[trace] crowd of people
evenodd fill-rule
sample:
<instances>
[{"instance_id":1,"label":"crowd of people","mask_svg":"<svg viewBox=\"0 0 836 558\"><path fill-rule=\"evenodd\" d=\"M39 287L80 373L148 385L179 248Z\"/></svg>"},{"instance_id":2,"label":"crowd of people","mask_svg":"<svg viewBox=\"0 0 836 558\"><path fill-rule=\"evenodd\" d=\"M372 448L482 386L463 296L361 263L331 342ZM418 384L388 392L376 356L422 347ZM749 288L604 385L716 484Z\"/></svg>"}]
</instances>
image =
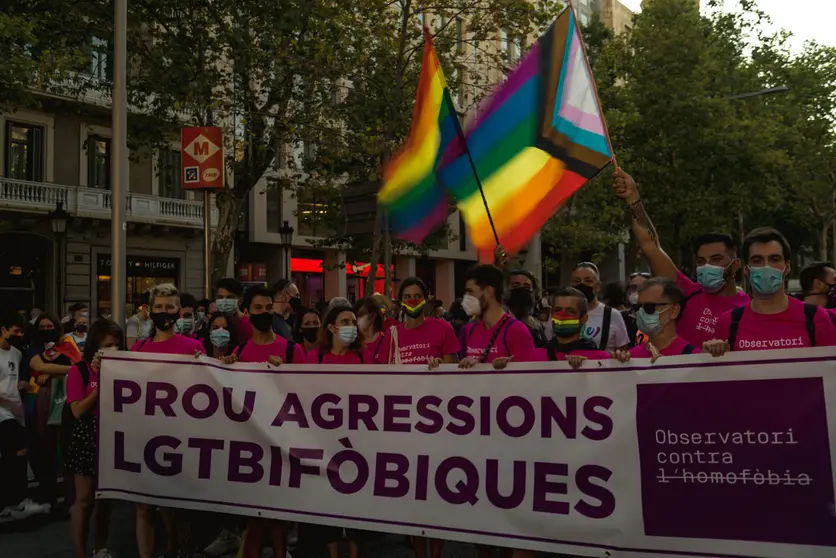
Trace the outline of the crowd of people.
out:
<instances>
[{"instance_id":1,"label":"crowd of people","mask_svg":"<svg viewBox=\"0 0 836 558\"><path fill-rule=\"evenodd\" d=\"M92 550L97 558L108 558L108 501L95 499L98 380L101 355L108 350L129 350L149 353L203 355L229 363L394 365L421 364L433 369L445 363L467 368L485 363L502 370L512 363L565 361L574 368L590 367L587 361L649 359L706 352L716 357L732 352L836 345L836 271L832 263L817 262L801 270L802 300L787 295L787 281L792 267L788 241L774 228L753 229L738 249L730 235L713 233L700 237L694 245L695 277L687 277L667 255L631 176L617 168L613 194L623 200L632 221L633 235L651 271L634 273L620 290L603 284L595 262L581 262L574 268L570 285L542 293L535 275L525 270L509 270L500 247L495 265L477 265L466 273L463 297L445 307L416 276L401 280L394 301L379 294L352 302L340 297L312 308L304 307L297 287L289 280L246 290L232 277L217 282L213 300L198 300L167 283L153 288L124 327L104 317L90 324L88 307L79 303L62 320L49 313L2 312L0 334L0 522L41 514L69 514L76 558L87 557L91 518L95 516ZM287 554L289 525L281 521L217 516L215 522L201 520L198 537L194 511L161 509L167 557L219 556L241 545L240 557L260 556L264 547L273 547L275 557ZM323 545L336 558L340 541L348 543L352 558L357 557L361 543L373 534L324 526L298 525L298 541ZM156 546L155 509L136 504L136 537L140 558L153 558ZM443 541L413 538L416 557L440 557ZM37 490L29 494L28 467L37 481ZM748 293L736 283L740 275L747 277ZM205 536L209 525L216 525L211 543ZM530 551L514 550L513 557L533 556ZM479 555L490 555L494 549L479 547ZM60 470L65 481L61 490L56 480Z\"/></svg>"}]
</instances>

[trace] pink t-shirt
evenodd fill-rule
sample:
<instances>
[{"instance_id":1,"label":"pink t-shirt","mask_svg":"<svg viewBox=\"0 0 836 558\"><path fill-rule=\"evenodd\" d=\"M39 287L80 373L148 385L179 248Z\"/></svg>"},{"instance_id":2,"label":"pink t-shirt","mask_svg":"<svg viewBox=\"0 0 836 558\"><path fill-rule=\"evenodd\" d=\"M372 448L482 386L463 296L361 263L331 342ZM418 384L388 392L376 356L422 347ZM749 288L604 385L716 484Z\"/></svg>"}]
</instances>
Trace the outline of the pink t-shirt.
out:
<instances>
[{"instance_id":1,"label":"pink t-shirt","mask_svg":"<svg viewBox=\"0 0 836 558\"><path fill-rule=\"evenodd\" d=\"M397 325L397 334L400 357L402 364L426 364L429 357L440 358L449 355L456 355L461 348L453 327L446 321L427 317L419 327L409 329L403 324ZM392 345L387 335L387 343L381 363L388 363L395 360L391 354Z\"/></svg>"},{"instance_id":2,"label":"pink t-shirt","mask_svg":"<svg viewBox=\"0 0 836 558\"><path fill-rule=\"evenodd\" d=\"M794 298L788 297L789 304L786 310L777 314L756 314L747 305L740 320L734 345L730 350L737 351L810 347L811 343L807 332L804 303ZM818 308L814 316L814 324L817 346L836 346L836 327L824 309ZM715 339L728 340L732 318L730 311L719 317Z\"/></svg>"},{"instance_id":3,"label":"pink t-shirt","mask_svg":"<svg viewBox=\"0 0 836 558\"><path fill-rule=\"evenodd\" d=\"M504 322L503 330L499 333L488 354L485 362L490 363L496 358L513 356L514 362L529 362L536 361L537 356L532 336L527 326L522 322L512 318L499 320L491 329L486 329L484 322L479 320L463 329L465 353L464 357L471 357L479 362L483 354L497 328Z\"/></svg>"},{"instance_id":4,"label":"pink t-shirt","mask_svg":"<svg viewBox=\"0 0 836 558\"><path fill-rule=\"evenodd\" d=\"M237 331L238 335L239 342L243 342L248 340L252 338L252 327L250 318L247 314L242 314L238 321Z\"/></svg>"},{"instance_id":5,"label":"pink t-shirt","mask_svg":"<svg viewBox=\"0 0 836 558\"><path fill-rule=\"evenodd\" d=\"M726 296L706 293L699 284L692 281L680 271L677 271L677 284L688 298L685 308L677 323L677 334L696 347L701 347L705 341L718 338L716 330L719 317L726 312L747 304L750 300L749 296L739 290L734 296Z\"/></svg>"},{"instance_id":6,"label":"pink t-shirt","mask_svg":"<svg viewBox=\"0 0 836 558\"><path fill-rule=\"evenodd\" d=\"M205 354L205 349L203 345L200 341L178 334L176 334L165 341L155 342L150 339L137 341L130 350L136 352L163 354L188 355L193 355L196 351Z\"/></svg>"},{"instance_id":7,"label":"pink t-shirt","mask_svg":"<svg viewBox=\"0 0 836 558\"><path fill-rule=\"evenodd\" d=\"M282 337L277 335L275 341L269 344L257 344L251 339L247 341L242 350L236 348L234 352L238 357L241 362L260 363L268 362L270 356L275 356L280 357L283 361L288 362L287 357L287 353L288 341ZM294 348L292 359L298 362L304 363L306 356L297 344Z\"/></svg>"},{"instance_id":8,"label":"pink t-shirt","mask_svg":"<svg viewBox=\"0 0 836 558\"><path fill-rule=\"evenodd\" d=\"M322 364L346 364L350 365L368 363L367 357L369 353L365 353L362 362L360 357L356 352L349 351L342 355L339 355L328 352L323 354ZM307 353L308 360L308 364L320 364L319 358L320 350L314 350Z\"/></svg>"},{"instance_id":9,"label":"pink t-shirt","mask_svg":"<svg viewBox=\"0 0 836 558\"><path fill-rule=\"evenodd\" d=\"M674 341L664 349L659 352L661 356L676 356L684 354L685 348L690 344L686 340L680 337L676 337ZM632 358L652 358L652 353L646 348L646 343L641 344L629 350ZM701 348L691 344L692 348L691 354L697 353L701 352Z\"/></svg>"},{"instance_id":10,"label":"pink t-shirt","mask_svg":"<svg viewBox=\"0 0 836 558\"><path fill-rule=\"evenodd\" d=\"M366 345L364 353L364 359L366 363L383 364L387 363L388 348L390 344L390 338L382 331L372 343Z\"/></svg>"},{"instance_id":11,"label":"pink t-shirt","mask_svg":"<svg viewBox=\"0 0 836 558\"><path fill-rule=\"evenodd\" d=\"M87 368L89 375L89 381L85 387L84 382L80 369L77 364L72 366L69 370L67 375L66 392L67 397L66 402L70 403L83 400L98 386L99 374L93 370L88 363ZM94 413L97 413L95 406Z\"/></svg>"}]
</instances>

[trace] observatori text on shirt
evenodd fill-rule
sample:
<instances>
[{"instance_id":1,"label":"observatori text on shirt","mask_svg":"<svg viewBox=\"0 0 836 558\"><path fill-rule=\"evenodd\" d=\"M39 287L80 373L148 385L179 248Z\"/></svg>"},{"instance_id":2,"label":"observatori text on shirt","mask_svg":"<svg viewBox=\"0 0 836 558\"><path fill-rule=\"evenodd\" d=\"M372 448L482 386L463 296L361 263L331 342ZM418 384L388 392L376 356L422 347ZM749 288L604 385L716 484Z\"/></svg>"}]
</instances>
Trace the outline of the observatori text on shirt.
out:
<instances>
[{"instance_id":1,"label":"observatori text on shirt","mask_svg":"<svg viewBox=\"0 0 836 558\"><path fill-rule=\"evenodd\" d=\"M271 367L255 364L225 365L206 357L116 353L104 359L100 388L99 496L161 505L435 537L580 555L723 555L769 557L836 556L833 502L832 448L827 426L836 398L836 350L824 348L728 354L720 359L699 355L605 363L580 373L561 363L516 364L499 373L486 365L468 371L445 365L434 371L415 365L320 365Z\"/></svg>"}]
</instances>

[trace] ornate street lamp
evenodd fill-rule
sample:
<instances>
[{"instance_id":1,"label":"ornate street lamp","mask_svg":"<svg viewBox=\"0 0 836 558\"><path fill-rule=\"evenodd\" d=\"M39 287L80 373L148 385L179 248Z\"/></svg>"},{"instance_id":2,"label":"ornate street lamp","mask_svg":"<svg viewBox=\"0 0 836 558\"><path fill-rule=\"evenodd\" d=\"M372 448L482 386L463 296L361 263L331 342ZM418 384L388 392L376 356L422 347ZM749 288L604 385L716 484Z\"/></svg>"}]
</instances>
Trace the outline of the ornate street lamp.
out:
<instances>
[{"instance_id":1,"label":"ornate street lamp","mask_svg":"<svg viewBox=\"0 0 836 558\"><path fill-rule=\"evenodd\" d=\"M290 225L288 221L284 221L278 232L279 232L282 246L284 250L285 272L284 278L291 279L291 267L290 256L293 237L294 232L294 228Z\"/></svg>"},{"instance_id":2,"label":"ornate street lamp","mask_svg":"<svg viewBox=\"0 0 836 558\"><path fill-rule=\"evenodd\" d=\"M63 314L64 308L63 276L65 272L64 265L65 242L67 226L70 216L64 209L63 202L57 202L55 210L49 212L52 228L56 241L55 275L56 277L56 305L60 313Z\"/></svg>"}]
</instances>

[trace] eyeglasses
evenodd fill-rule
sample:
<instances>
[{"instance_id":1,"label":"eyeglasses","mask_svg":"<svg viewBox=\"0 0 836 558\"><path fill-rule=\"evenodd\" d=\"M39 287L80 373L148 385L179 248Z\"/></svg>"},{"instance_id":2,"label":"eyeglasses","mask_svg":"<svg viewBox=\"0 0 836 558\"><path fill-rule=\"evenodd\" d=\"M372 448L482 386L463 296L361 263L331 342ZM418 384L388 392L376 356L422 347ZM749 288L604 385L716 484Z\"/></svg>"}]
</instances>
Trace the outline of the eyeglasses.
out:
<instances>
[{"instance_id":1,"label":"eyeglasses","mask_svg":"<svg viewBox=\"0 0 836 558\"><path fill-rule=\"evenodd\" d=\"M644 303L639 305L641 309L643 309L645 313L651 315L656 313L658 307L662 307L669 306L673 303L663 302L651 302L649 303Z\"/></svg>"}]
</instances>

